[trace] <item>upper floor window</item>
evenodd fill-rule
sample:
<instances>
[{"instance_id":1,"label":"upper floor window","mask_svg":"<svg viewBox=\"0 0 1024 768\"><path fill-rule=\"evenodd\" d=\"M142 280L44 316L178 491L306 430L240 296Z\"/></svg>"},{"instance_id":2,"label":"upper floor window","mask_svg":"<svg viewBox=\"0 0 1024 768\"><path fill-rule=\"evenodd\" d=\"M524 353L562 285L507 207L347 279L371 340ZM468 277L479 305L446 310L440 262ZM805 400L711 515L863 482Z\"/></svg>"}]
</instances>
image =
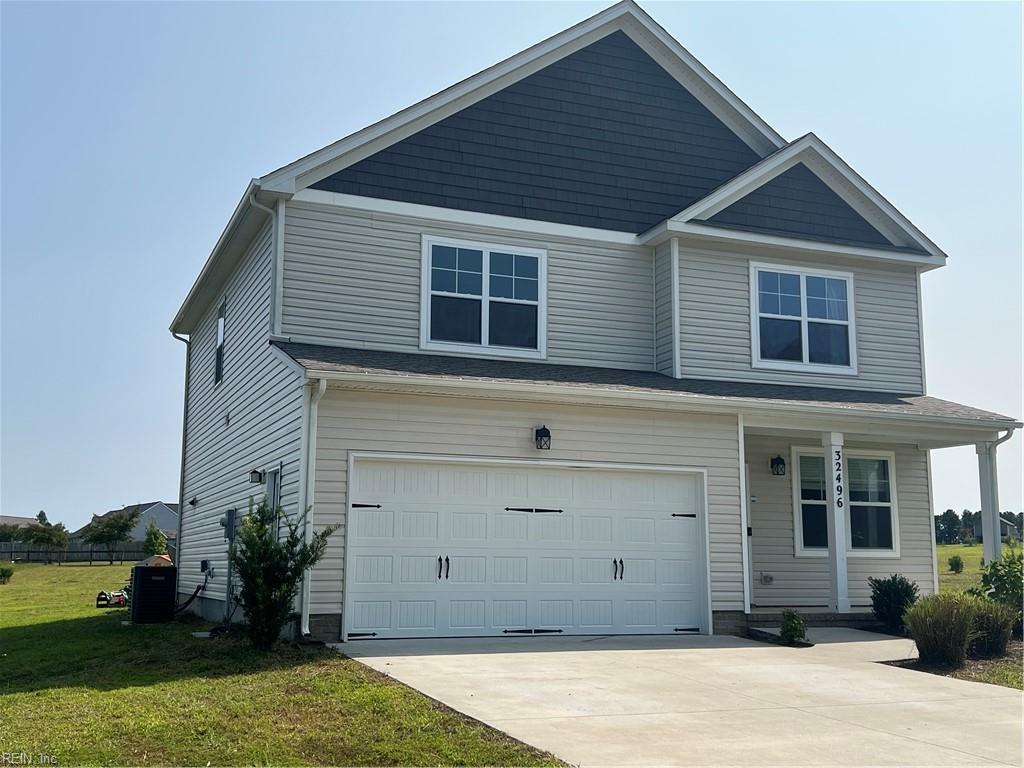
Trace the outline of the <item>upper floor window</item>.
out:
<instances>
[{"instance_id":1,"label":"upper floor window","mask_svg":"<svg viewBox=\"0 0 1024 768\"><path fill-rule=\"evenodd\" d=\"M546 253L540 250L424 238L423 259L423 288L421 318L421 347L425 349L536 358L545 356L546 298Z\"/></svg>"},{"instance_id":2,"label":"upper floor window","mask_svg":"<svg viewBox=\"0 0 1024 768\"><path fill-rule=\"evenodd\" d=\"M848 497L844 515L847 532L847 551L852 556L898 556L899 552L894 473L894 456L890 453L849 451L845 456ZM827 480L824 457L819 449L794 449L794 531L797 554L827 556L829 543L827 522L828 506L826 491Z\"/></svg>"},{"instance_id":3,"label":"upper floor window","mask_svg":"<svg viewBox=\"0 0 1024 768\"><path fill-rule=\"evenodd\" d=\"M215 365L215 384L219 383L223 377L223 358L225 335L226 311L226 298L221 304L218 310L216 332Z\"/></svg>"},{"instance_id":4,"label":"upper floor window","mask_svg":"<svg viewBox=\"0 0 1024 768\"><path fill-rule=\"evenodd\" d=\"M755 264L751 266L753 366L785 370L856 374L856 358L853 301L853 276L847 273L815 271Z\"/></svg>"}]
</instances>

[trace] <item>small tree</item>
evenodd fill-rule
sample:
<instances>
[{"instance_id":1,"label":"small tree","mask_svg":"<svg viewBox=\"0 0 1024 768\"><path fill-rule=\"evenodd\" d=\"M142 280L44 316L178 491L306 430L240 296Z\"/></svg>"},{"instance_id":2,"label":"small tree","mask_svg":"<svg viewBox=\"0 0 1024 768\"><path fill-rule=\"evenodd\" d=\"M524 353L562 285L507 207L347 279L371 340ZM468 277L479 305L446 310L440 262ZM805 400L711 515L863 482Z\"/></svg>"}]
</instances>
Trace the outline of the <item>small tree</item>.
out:
<instances>
[{"instance_id":1,"label":"small tree","mask_svg":"<svg viewBox=\"0 0 1024 768\"><path fill-rule=\"evenodd\" d=\"M104 547L107 551L110 564L114 563L114 551L117 545L128 541L131 531L137 524L141 515L141 508L136 507L124 509L109 513L103 516L95 515L83 534L83 542Z\"/></svg>"},{"instance_id":2,"label":"small tree","mask_svg":"<svg viewBox=\"0 0 1024 768\"><path fill-rule=\"evenodd\" d=\"M269 650L278 640L286 624L296 618L293 606L303 574L322 558L329 537L340 526L329 526L314 534L310 544L303 542L298 525L270 506L264 498L255 508L251 499L248 513L243 520L230 551L232 565L241 585L237 601L246 613L248 634L252 643L261 650ZM279 525L284 526L284 536L278 536Z\"/></svg>"},{"instance_id":3,"label":"small tree","mask_svg":"<svg viewBox=\"0 0 1024 768\"><path fill-rule=\"evenodd\" d=\"M22 527L11 524L0 524L0 542L12 542L20 540L21 536Z\"/></svg>"},{"instance_id":4,"label":"small tree","mask_svg":"<svg viewBox=\"0 0 1024 768\"><path fill-rule=\"evenodd\" d=\"M167 553L167 536L156 524L155 520L150 519L145 536L143 549L147 555L162 555Z\"/></svg>"},{"instance_id":5,"label":"small tree","mask_svg":"<svg viewBox=\"0 0 1024 768\"><path fill-rule=\"evenodd\" d=\"M44 510L37 513L36 522L28 524L19 530L19 537L21 541L43 549L47 555L47 563L51 563L54 552L66 548L69 538L69 534L63 523L52 524L48 520Z\"/></svg>"}]
</instances>

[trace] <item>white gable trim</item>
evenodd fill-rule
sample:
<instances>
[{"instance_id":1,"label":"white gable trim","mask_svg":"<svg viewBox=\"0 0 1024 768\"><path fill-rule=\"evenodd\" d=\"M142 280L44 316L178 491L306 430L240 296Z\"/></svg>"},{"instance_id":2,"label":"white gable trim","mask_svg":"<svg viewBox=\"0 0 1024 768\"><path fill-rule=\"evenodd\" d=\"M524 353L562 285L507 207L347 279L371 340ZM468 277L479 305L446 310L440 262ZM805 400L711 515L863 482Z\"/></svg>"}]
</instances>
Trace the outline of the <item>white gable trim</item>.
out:
<instances>
[{"instance_id":1,"label":"white gable trim","mask_svg":"<svg viewBox=\"0 0 1024 768\"><path fill-rule=\"evenodd\" d=\"M787 143L769 126L649 16L632 0L623 0L592 17L554 36L395 114L277 170L260 179L259 186L265 191L292 194L407 137L508 86L615 31L623 31L762 157Z\"/></svg>"},{"instance_id":2,"label":"white gable trim","mask_svg":"<svg viewBox=\"0 0 1024 768\"><path fill-rule=\"evenodd\" d=\"M686 223L695 224L705 221L796 165L802 162L848 204L896 246L921 248L931 257L943 265L947 256L927 237L812 132L783 148L669 219L669 225ZM879 249L865 249L883 252Z\"/></svg>"},{"instance_id":3,"label":"white gable trim","mask_svg":"<svg viewBox=\"0 0 1024 768\"><path fill-rule=\"evenodd\" d=\"M827 259L834 256L883 262L913 264L923 271L943 266L946 259L932 256L858 246L850 246L791 237L729 229L707 225L700 221L679 223L673 220L668 220L638 237L638 243L644 245L656 245L672 237L679 237L683 243L705 245L712 243L740 246L755 246L771 252L785 251L813 255ZM753 256L755 252L744 250L749 255ZM759 249L757 255L766 255Z\"/></svg>"},{"instance_id":4,"label":"white gable trim","mask_svg":"<svg viewBox=\"0 0 1024 768\"><path fill-rule=\"evenodd\" d=\"M591 240L606 243L639 245L637 235L632 233L493 214L353 195L314 189L303 189L296 193L292 200L409 217L469 226L493 227L517 232L556 237Z\"/></svg>"}]
</instances>

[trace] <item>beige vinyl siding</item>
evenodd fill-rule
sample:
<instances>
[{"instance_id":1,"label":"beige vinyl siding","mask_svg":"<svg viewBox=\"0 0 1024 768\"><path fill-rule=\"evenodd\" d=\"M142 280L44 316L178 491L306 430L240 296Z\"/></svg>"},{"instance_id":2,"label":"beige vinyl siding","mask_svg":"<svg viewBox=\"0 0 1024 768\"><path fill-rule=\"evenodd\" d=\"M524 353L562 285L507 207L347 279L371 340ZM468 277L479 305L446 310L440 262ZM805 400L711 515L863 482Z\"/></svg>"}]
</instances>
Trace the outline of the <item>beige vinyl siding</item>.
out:
<instances>
[{"instance_id":1,"label":"beige vinyl siding","mask_svg":"<svg viewBox=\"0 0 1024 768\"><path fill-rule=\"evenodd\" d=\"M869 267L836 258L824 262L789 256L785 258L753 257L722 251L702 251L683 246L680 253L681 359L683 376L915 393L923 392L917 286L918 276L914 268L898 265ZM751 342L750 265L751 261L853 272L858 366L858 375L841 375L764 370L752 367Z\"/></svg>"},{"instance_id":2,"label":"beige vinyl siding","mask_svg":"<svg viewBox=\"0 0 1024 768\"><path fill-rule=\"evenodd\" d=\"M656 371L671 376L674 371L673 346L674 342L673 327L671 245L669 241L656 247L654 260L655 331Z\"/></svg>"},{"instance_id":3,"label":"beige vinyl siding","mask_svg":"<svg viewBox=\"0 0 1024 768\"><path fill-rule=\"evenodd\" d=\"M272 246L271 226L267 225L257 236L219 298L213 303L192 335L184 478L179 569L179 591L190 591L203 580L199 562L208 558L216 573L202 596L209 599L223 599L227 569L227 544L219 520L230 507L245 513L250 496L261 498L265 487L249 484L248 473L253 469L266 469L282 464L281 488L283 509L290 515L297 511L302 411L302 377L273 353L268 343ZM225 344L222 382L214 384L214 362L218 307L226 296ZM194 508L187 502L194 496L199 501Z\"/></svg>"},{"instance_id":4,"label":"beige vinyl siding","mask_svg":"<svg viewBox=\"0 0 1024 768\"><path fill-rule=\"evenodd\" d=\"M829 602L829 579L827 557L796 557L794 537L792 445L814 447L813 441L792 442L788 439L749 435L745 440L746 458L750 474L750 524L752 528L752 602L759 607L826 607ZM900 542L900 558L873 558L848 555L849 595L854 608L871 604L867 577L901 573L918 583L921 594L931 594L934 589L931 537L933 533L927 469L927 453L910 446L851 443L845 447L847 456L856 454L857 449L891 451L895 453L896 492ZM769 462L776 455L782 455L787 461L787 476L778 478L770 474ZM770 586L761 583L761 573L772 575L774 581Z\"/></svg>"},{"instance_id":5,"label":"beige vinyl siding","mask_svg":"<svg viewBox=\"0 0 1024 768\"><path fill-rule=\"evenodd\" d=\"M569 460L707 468L712 597L714 610L743 610L736 420L730 417L687 415L650 410L571 406L374 393L329 389L319 404L314 508L316 525L345 524L347 468L349 451L412 453L476 457ZM340 613L342 604L344 529L332 537L326 557L313 571L311 609L314 614ZM553 447L541 457L532 445L532 430L543 422L553 433Z\"/></svg>"},{"instance_id":6,"label":"beige vinyl siding","mask_svg":"<svg viewBox=\"0 0 1024 768\"><path fill-rule=\"evenodd\" d=\"M330 205L292 201L286 207L282 334L305 341L333 345L400 351L419 351L421 239L424 234L456 239L543 249L548 251L548 362L650 370L653 363L653 260L651 248L528 234L490 227L459 225L392 214L374 213Z\"/></svg>"}]
</instances>

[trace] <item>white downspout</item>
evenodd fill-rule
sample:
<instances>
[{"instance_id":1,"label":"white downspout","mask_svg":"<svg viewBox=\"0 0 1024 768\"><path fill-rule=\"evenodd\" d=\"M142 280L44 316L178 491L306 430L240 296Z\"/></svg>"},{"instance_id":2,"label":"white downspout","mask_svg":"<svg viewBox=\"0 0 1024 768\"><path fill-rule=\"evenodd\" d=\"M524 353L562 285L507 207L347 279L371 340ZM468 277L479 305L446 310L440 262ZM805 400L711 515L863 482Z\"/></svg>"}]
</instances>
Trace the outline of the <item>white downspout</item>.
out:
<instances>
[{"instance_id":1,"label":"white downspout","mask_svg":"<svg viewBox=\"0 0 1024 768\"><path fill-rule=\"evenodd\" d=\"M250 205L268 214L271 220L272 226L273 257L271 267L270 309L269 313L270 333L273 337L279 333L278 317L281 311L278 305L278 277L280 256L279 251L279 224L277 212L273 209L258 202L253 192L249 196Z\"/></svg>"},{"instance_id":2,"label":"white downspout","mask_svg":"<svg viewBox=\"0 0 1024 768\"><path fill-rule=\"evenodd\" d=\"M311 393L307 439L306 476L303 480L306 490L304 495L306 507L303 511L303 539L307 545L311 543L314 532L312 522L314 491L317 432L318 404L327 390L327 379L319 378L315 390ZM301 636L310 636L309 620L310 609L311 570L307 570L303 577L301 596Z\"/></svg>"},{"instance_id":3,"label":"white downspout","mask_svg":"<svg viewBox=\"0 0 1024 768\"><path fill-rule=\"evenodd\" d=\"M187 446L189 391L191 356L192 351L190 338L172 331L172 336L186 345L186 358L183 405L181 455L179 485L177 530L176 535L174 564L176 568L175 599L177 600L178 591L181 575L181 562L182 522L185 511L184 489L185 485L185 458Z\"/></svg>"}]
</instances>

